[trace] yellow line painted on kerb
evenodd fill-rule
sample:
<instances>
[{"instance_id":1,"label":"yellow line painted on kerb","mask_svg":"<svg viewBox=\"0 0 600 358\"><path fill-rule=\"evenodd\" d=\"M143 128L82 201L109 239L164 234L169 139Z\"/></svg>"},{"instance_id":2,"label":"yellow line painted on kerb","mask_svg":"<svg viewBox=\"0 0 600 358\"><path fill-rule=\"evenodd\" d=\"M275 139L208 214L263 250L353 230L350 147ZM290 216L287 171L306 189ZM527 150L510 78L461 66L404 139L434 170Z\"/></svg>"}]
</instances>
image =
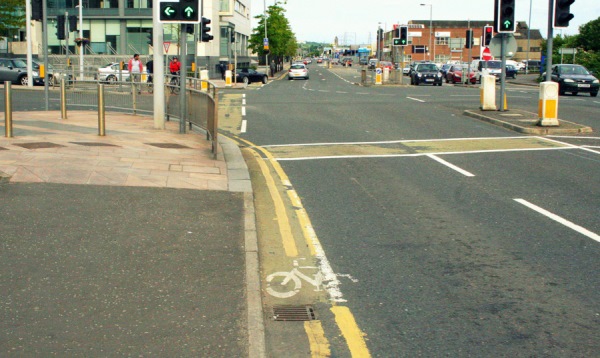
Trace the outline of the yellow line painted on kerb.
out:
<instances>
[{"instance_id":1,"label":"yellow line painted on kerb","mask_svg":"<svg viewBox=\"0 0 600 358\"><path fill-rule=\"evenodd\" d=\"M371 356L364 339L364 333L359 328L353 316L348 307L342 306L333 306L330 310L334 313L336 322L342 333L348 345L352 357L357 357L366 358Z\"/></svg>"},{"instance_id":2,"label":"yellow line painted on kerb","mask_svg":"<svg viewBox=\"0 0 600 358\"><path fill-rule=\"evenodd\" d=\"M325 336L325 334L320 321L316 320L314 321L308 321L304 323L304 327L309 341L311 353L311 357L315 358L326 357L330 357L331 353L329 343Z\"/></svg>"}]
</instances>

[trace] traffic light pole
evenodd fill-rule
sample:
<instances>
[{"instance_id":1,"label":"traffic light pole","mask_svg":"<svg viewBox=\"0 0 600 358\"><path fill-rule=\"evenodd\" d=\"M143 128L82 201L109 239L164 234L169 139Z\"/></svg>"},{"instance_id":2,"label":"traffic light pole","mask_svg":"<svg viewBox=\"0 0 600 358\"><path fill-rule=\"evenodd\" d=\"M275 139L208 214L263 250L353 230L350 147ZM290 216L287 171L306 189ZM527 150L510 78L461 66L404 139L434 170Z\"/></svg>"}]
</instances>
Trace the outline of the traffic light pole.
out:
<instances>
[{"instance_id":1,"label":"traffic light pole","mask_svg":"<svg viewBox=\"0 0 600 358\"><path fill-rule=\"evenodd\" d=\"M548 24L547 50L546 59L546 67L545 65L546 72L546 76L545 81L551 81L552 54L553 52L553 24L554 4L554 0L549 0Z\"/></svg>"},{"instance_id":2,"label":"traffic light pole","mask_svg":"<svg viewBox=\"0 0 600 358\"><path fill-rule=\"evenodd\" d=\"M506 53L505 55L507 35L505 33L501 33L501 64L502 68L501 75L501 84L500 97L498 101L498 107L501 112L505 111L504 104L505 95L506 89Z\"/></svg>"},{"instance_id":3,"label":"traffic light pole","mask_svg":"<svg viewBox=\"0 0 600 358\"><path fill-rule=\"evenodd\" d=\"M184 134L186 131L186 115L187 111L186 106L186 99L187 97L186 92L187 58L187 33L185 29L186 25L184 24L180 24L180 64L181 62L180 79L179 83L180 85L179 97L180 105L180 122L179 124L180 134Z\"/></svg>"},{"instance_id":4,"label":"traffic light pole","mask_svg":"<svg viewBox=\"0 0 600 358\"><path fill-rule=\"evenodd\" d=\"M44 56L44 67L45 71L44 84L45 110L48 111L49 109L49 103L48 80L48 75L47 71L48 67L48 38L47 7L47 1L42 1L42 10L43 14L42 25L42 44ZM29 81L31 82L33 81L30 76Z\"/></svg>"}]
</instances>

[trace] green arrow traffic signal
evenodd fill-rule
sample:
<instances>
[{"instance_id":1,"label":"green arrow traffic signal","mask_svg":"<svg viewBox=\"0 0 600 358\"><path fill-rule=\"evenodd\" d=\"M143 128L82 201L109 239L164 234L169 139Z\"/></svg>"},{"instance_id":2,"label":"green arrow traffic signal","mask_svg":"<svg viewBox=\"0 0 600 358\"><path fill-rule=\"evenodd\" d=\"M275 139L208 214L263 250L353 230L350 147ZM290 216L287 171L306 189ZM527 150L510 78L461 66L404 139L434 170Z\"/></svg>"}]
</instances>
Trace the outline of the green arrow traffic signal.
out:
<instances>
[{"instance_id":1,"label":"green arrow traffic signal","mask_svg":"<svg viewBox=\"0 0 600 358\"><path fill-rule=\"evenodd\" d=\"M184 9L184 16L188 18L192 18L195 12L195 8L194 10L193 8L189 6Z\"/></svg>"},{"instance_id":2,"label":"green arrow traffic signal","mask_svg":"<svg viewBox=\"0 0 600 358\"><path fill-rule=\"evenodd\" d=\"M163 11L165 17L169 18L173 18L176 11L173 6L166 6Z\"/></svg>"},{"instance_id":3,"label":"green arrow traffic signal","mask_svg":"<svg viewBox=\"0 0 600 358\"><path fill-rule=\"evenodd\" d=\"M509 29L511 26L511 21L507 20L504 23L504 27L505 29Z\"/></svg>"}]
</instances>

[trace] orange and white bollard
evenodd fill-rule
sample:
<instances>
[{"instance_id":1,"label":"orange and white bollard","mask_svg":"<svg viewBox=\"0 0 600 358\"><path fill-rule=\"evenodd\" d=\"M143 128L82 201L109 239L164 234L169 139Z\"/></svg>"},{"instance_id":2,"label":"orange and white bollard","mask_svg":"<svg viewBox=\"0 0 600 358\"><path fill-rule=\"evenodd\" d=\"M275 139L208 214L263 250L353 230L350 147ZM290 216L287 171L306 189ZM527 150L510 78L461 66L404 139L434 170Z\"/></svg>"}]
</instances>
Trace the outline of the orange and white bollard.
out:
<instances>
[{"instance_id":1,"label":"orange and white bollard","mask_svg":"<svg viewBox=\"0 0 600 358\"><path fill-rule=\"evenodd\" d=\"M550 81L540 82L540 87L538 109L538 116L539 118L538 125L543 126L559 126L558 115L558 107L559 87L558 83Z\"/></svg>"}]
</instances>

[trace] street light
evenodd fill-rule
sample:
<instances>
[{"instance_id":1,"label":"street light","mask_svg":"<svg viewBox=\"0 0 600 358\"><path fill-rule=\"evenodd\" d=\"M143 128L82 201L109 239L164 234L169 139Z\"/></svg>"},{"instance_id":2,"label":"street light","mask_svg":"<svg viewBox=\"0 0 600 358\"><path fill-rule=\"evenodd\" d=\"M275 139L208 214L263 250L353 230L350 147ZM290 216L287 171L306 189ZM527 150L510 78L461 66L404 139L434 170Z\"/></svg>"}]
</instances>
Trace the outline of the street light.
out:
<instances>
[{"instance_id":1,"label":"street light","mask_svg":"<svg viewBox=\"0 0 600 358\"><path fill-rule=\"evenodd\" d=\"M429 59L431 62L431 54L430 50L432 49L432 6L434 5L430 4L421 3L420 6L429 6L430 8L430 17L429 36L429 46L428 51ZM433 46L434 54L435 56L435 43Z\"/></svg>"}]
</instances>

